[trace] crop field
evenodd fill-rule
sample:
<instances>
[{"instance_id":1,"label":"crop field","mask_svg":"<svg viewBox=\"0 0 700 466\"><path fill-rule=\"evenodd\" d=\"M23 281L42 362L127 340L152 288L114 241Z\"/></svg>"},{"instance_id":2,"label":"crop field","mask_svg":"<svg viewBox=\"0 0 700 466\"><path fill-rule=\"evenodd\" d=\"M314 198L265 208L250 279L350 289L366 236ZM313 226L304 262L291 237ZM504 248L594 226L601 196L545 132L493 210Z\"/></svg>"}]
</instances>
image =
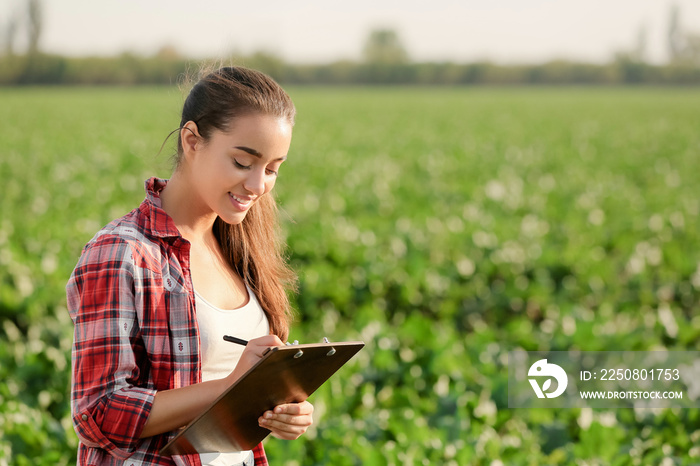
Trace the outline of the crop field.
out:
<instances>
[{"instance_id":1,"label":"crop field","mask_svg":"<svg viewBox=\"0 0 700 466\"><path fill-rule=\"evenodd\" d=\"M691 88L289 88L299 110L292 147L276 186L291 260L300 277L300 291L294 300L298 316L289 338L305 342L364 339L367 347L310 398L315 408L315 426L298 441L265 440L271 464L306 465L692 464L700 462L700 409L508 409L508 350L700 350L700 90ZM183 93L175 88L0 88L0 466L74 464L77 445L69 414L71 323L66 310L64 286L83 246L102 225L138 206L144 196L143 181L152 175L169 177L173 138L157 154L167 134L178 126Z\"/></svg>"}]
</instances>

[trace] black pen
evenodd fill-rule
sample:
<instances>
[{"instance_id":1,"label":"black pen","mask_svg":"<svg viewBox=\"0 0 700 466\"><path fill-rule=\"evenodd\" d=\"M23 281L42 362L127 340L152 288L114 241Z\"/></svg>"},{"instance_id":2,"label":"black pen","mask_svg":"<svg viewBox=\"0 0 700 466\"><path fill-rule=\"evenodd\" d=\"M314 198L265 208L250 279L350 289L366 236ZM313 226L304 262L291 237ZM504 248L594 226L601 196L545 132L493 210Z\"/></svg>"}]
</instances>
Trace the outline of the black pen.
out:
<instances>
[{"instance_id":1,"label":"black pen","mask_svg":"<svg viewBox=\"0 0 700 466\"><path fill-rule=\"evenodd\" d=\"M235 343L244 346L248 345L248 341L246 340L231 336L225 335L224 334L223 338L225 341ZM273 347L269 347L267 348L266 348L262 355L263 357L271 351Z\"/></svg>"},{"instance_id":2,"label":"black pen","mask_svg":"<svg viewBox=\"0 0 700 466\"><path fill-rule=\"evenodd\" d=\"M234 336L224 335L223 338L226 341L234 343L245 346L249 343L247 342L249 341L235 337Z\"/></svg>"}]
</instances>

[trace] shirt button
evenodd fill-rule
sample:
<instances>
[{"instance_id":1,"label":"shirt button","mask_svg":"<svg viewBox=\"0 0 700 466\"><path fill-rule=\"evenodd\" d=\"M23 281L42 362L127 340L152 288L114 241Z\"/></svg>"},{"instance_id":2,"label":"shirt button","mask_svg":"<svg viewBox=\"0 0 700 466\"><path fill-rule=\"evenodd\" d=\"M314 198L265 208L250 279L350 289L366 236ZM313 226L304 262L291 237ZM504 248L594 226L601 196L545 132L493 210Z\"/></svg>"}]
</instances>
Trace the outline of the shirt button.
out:
<instances>
[{"instance_id":1,"label":"shirt button","mask_svg":"<svg viewBox=\"0 0 700 466\"><path fill-rule=\"evenodd\" d=\"M87 421L88 419L88 417L85 413L84 415L83 413L82 418L83 421Z\"/></svg>"}]
</instances>

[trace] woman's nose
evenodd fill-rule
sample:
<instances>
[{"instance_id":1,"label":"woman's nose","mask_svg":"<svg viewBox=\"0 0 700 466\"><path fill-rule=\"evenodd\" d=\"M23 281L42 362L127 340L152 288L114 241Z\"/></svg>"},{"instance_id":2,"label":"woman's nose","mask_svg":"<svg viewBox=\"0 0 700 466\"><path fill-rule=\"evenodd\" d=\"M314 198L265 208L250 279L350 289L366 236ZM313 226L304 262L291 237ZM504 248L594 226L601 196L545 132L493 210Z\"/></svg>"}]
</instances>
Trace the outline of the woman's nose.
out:
<instances>
[{"instance_id":1,"label":"woman's nose","mask_svg":"<svg viewBox=\"0 0 700 466\"><path fill-rule=\"evenodd\" d=\"M253 170L246 179L244 183L244 187L253 194L259 196L265 193L265 175L264 170Z\"/></svg>"}]
</instances>

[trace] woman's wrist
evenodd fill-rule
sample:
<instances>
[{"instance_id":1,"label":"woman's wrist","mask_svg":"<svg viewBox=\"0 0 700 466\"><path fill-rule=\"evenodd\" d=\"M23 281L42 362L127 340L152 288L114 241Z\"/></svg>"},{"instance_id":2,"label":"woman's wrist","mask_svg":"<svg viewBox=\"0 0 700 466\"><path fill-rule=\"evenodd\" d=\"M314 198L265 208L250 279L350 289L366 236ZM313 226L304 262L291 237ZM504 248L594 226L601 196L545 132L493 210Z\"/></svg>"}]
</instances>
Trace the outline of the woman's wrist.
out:
<instances>
[{"instance_id":1,"label":"woman's wrist","mask_svg":"<svg viewBox=\"0 0 700 466\"><path fill-rule=\"evenodd\" d=\"M186 425L191 421L222 394L230 385L226 379L218 379L175 389L160 391L156 393L152 407L142 433L142 438L159 434L180 428Z\"/></svg>"}]
</instances>

